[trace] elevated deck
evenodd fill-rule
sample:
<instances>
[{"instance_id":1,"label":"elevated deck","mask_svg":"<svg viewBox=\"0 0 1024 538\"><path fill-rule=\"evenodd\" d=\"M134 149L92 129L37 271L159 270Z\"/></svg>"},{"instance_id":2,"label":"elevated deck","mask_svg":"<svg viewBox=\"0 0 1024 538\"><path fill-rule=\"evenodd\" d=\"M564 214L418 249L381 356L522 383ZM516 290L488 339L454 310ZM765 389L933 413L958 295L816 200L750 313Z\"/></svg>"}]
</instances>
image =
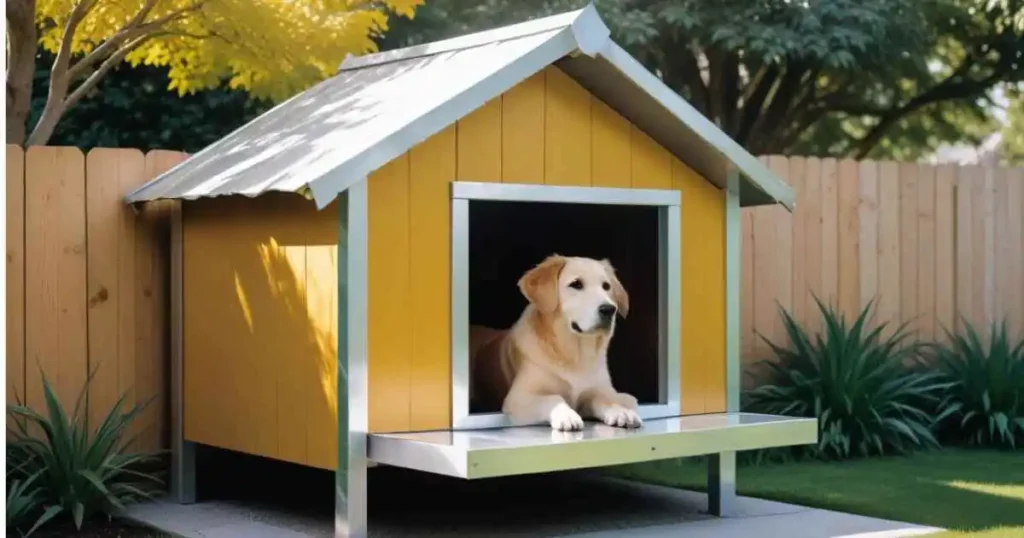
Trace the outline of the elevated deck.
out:
<instances>
[{"instance_id":1,"label":"elevated deck","mask_svg":"<svg viewBox=\"0 0 1024 538\"><path fill-rule=\"evenodd\" d=\"M734 451L817 443L817 420L812 419L745 413L720 413L647 420L640 429L630 430L588 422L581 432L557 432L546 426L513 427L496 429L385 434L370 434L368 441L368 458L377 463L467 479L474 479L606 466Z\"/></svg>"}]
</instances>

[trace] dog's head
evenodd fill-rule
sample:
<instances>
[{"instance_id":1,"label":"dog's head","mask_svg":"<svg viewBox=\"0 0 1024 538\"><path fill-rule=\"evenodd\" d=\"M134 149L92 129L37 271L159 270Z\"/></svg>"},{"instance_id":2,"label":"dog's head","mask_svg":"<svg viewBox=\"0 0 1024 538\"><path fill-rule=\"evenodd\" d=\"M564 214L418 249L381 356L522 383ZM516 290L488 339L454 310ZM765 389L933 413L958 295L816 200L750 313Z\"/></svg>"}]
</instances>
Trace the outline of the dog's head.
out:
<instances>
[{"instance_id":1,"label":"dog's head","mask_svg":"<svg viewBox=\"0 0 1024 538\"><path fill-rule=\"evenodd\" d=\"M614 268L607 260L596 260L588 258L551 255L525 274L519 281L520 292L539 310L547 314L556 314L565 321L573 332L583 334L613 331L616 313L626 318L629 308L628 294L616 276Z\"/></svg>"}]
</instances>

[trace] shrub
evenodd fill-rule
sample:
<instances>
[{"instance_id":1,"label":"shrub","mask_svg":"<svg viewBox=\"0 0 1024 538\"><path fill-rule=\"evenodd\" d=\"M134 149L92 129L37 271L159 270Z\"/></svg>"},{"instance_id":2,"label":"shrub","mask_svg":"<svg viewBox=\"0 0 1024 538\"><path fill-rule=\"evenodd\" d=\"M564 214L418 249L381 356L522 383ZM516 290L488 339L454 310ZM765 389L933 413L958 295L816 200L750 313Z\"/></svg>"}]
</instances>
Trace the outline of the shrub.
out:
<instances>
[{"instance_id":1,"label":"shrub","mask_svg":"<svg viewBox=\"0 0 1024 538\"><path fill-rule=\"evenodd\" d=\"M39 478L39 471L25 478L12 478L11 475L18 472L21 468L16 467L7 472L6 528L9 532L17 529L23 538L29 536L38 528L57 515L58 510L54 507L44 510L42 506L42 490L33 483ZM29 530L24 532L20 530L29 525ZM7 467L11 467L10 461Z\"/></svg>"},{"instance_id":2,"label":"shrub","mask_svg":"<svg viewBox=\"0 0 1024 538\"><path fill-rule=\"evenodd\" d=\"M113 514L131 502L151 496L152 487L161 482L157 477L142 470L142 465L156 458L156 454L138 454L125 452L130 442L123 441L123 437L132 421L145 408L146 404L134 406L122 413L126 395L120 397L93 432L89 430L88 420L81 411L89 380L79 396L73 413L69 416L54 394L44 374L43 387L46 415L41 415L20 402L7 406L13 427L8 436L8 462L13 462L16 469L15 476L24 480L20 494L28 494L26 512L38 512L29 501L37 501L47 519L60 515L70 516L79 530L84 521L99 513ZM38 491L32 495L27 484L38 486Z\"/></svg>"},{"instance_id":3,"label":"shrub","mask_svg":"<svg viewBox=\"0 0 1024 538\"><path fill-rule=\"evenodd\" d=\"M812 447L796 447L797 455L831 459L909 452L915 449L936 447L938 443L933 433L934 417L930 411L938 401L940 392L946 387L935 372L915 371L907 366L922 347L911 341L904 323L891 334L885 334L885 322L868 331L866 324L872 305L868 303L851 326L839 313L815 298L823 323L824 331L811 337L787 311L781 310L789 342L784 348L762 337L775 354L774 360L761 361L767 368L767 382L745 394L747 411L818 418L819 444Z\"/></svg>"},{"instance_id":4,"label":"shrub","mask_svg":"<svg viewBox=\"0 0 1024 538\"><path fill-rule=\"evenodd\" d=\"M938 405L936 411L940 437L945 441L965 443L971 445L1016 448L1016 443L1024 438L1024 339L1011 346L1005 322L990 328L989 343L985 345L972 325L964 320L963 331L954 335L946 329L947 343L931 343L924 367L936 370L950 389Z\"/></svg>"}]
</instances>

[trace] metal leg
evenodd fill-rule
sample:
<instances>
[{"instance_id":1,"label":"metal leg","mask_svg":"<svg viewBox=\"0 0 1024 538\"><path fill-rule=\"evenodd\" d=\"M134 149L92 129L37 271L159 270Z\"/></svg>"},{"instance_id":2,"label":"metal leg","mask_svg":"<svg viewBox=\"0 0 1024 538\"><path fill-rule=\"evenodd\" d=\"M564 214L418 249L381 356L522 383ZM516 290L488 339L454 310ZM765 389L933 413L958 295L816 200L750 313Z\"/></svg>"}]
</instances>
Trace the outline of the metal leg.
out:
<instances>
[{"instance_id":1,"label":"metal leg","mask_svg":"<svg viewBox=\"0 0 1024 538\"><path fill-rule=\"evenodd\" d=\"M170 344L171 362L171 417L172 421L171 458L171 496L180 504L190 504L196 502L195 444L184 439L184 390L183 333L183 218L181 202L177 200L171 208L170 223L170 274L171 340Z\"/></svg>"},{"instance_id":2,"label":"metal leg","mask_svg":"<svg viewBox=\"0 0 1024 538\"><path fill-rule=\"evenodd\" d=\"M367 536L367 474L366 437L368 425L367 402L366 332L367 290L367 186L364 178L337 199L339 207L338 268L338 330L337 407L338 444L335 497L335 538L363 538Z\"/></svg>"},{"instance_id":3,"label":"metal leg","mask_svg":"<svg viewBox=\"0 0 1024 538\"><path fill-rule=\"evenodd\" d=\"M736 453L729 451L708 456L707 481L708 503L708 513L721 517L732 515L736 498Z\"/></svg>"}]
</instances>

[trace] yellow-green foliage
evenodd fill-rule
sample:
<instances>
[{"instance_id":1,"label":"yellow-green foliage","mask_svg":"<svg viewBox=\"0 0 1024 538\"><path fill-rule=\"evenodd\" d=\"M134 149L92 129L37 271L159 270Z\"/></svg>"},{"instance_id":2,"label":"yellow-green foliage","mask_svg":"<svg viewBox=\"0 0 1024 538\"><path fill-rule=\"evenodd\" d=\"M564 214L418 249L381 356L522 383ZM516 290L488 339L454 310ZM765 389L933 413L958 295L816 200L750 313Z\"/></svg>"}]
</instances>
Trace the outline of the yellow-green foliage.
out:
<instances>
[{"instance_id":1,"label":"yellow-green foliage","mask_svg":"<svg viewBox=\"0 0 1024 538\"><path fill-rule=\"evenodd\" d=\"M121 33L130 32L131 39L146 39L124 59L133 65L145 64L170 67L170 88L182 95L217 86L227 76L231 87L245 90L257 97L281 100L333 74L348 53L361 54L376 51L374 37L386 31L389 16L395 14L411 18L421 0L37 0L36 21L40 28L40 43L54 54L59 50L68 21L76 4L83 1L93 4L73 35L72 54L86 54ZM151 8L140 22L135 16Z\"/></svg>"}]
</instances>

